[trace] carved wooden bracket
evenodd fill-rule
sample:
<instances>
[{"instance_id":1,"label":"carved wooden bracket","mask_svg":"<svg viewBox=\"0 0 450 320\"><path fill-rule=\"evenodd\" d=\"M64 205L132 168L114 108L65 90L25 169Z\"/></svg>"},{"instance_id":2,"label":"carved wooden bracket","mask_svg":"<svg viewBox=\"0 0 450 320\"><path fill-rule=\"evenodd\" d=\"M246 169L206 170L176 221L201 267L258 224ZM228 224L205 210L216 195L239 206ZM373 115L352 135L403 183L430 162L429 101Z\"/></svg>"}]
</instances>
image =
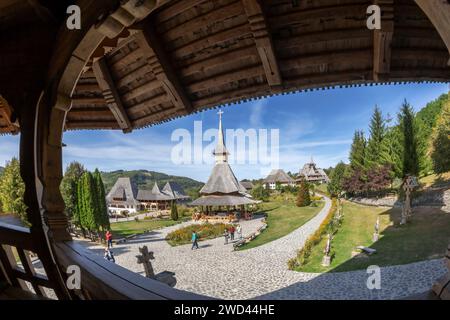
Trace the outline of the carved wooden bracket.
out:
<instances>
[{"instance_id":1,"label":"carved wooden bracket","mask_svg":"<svg viewBox=\"0 0 450 320\"><path fill-rule=\"evenodd\" d=\"M267 81L271 87L280 86L282 83L282 79L275 53L275 52L270 33L265 17L263 8L261 4L258 0L242 0L243 5L249 21L251 30L253 34L256 46L263 65Z\"/></svg>"},{"instance_id":2,"label":"carved wooden bracket","mask_svg":"<svg viewBox=\"0 0 450 320\"><path fill-rule=\"evenodd\" d=\"M110 73L105 58L97 59L93 64L93 70L99 86L101 89L106 102L123 132L127 133L132 131L132 126L129 118L122 103L119 93L117 91L114 83Z\"/></svg>"}]
</instances>

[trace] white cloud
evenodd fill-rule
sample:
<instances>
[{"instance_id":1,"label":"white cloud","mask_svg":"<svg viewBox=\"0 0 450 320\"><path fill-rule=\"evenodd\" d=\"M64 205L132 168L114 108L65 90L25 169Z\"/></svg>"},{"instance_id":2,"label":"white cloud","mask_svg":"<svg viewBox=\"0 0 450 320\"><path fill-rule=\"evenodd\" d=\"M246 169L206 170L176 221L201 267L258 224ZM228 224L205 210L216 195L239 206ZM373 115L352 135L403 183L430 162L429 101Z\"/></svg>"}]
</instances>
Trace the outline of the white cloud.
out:
<instances>
[{"instance_id":1,"label":"white cloud","mask_svg":"<svg viewBox=\"0 0 450 320\"><path fill-rule=\"evenodd\" d=\"M264 109L267 105L268 103L268 99L258 99L249 107L252 108L252 111L249 118L250 126L253 128L259 128L263 126L263 117Z\"/></svg>"},{"instance_id":2,"label":"white cloud","mask_svg":"<svg viewBox=\"0 0 450 320\"><path fill-rule=\"evenodd\" d=\"M281 146L282 149L303 149L316 147L325 146L344 145L348 145L352 143L352 140L348 139L344 139L340 140L334 140L314 141L303 142L288 144Z\"/></svg>"}]
</instances>

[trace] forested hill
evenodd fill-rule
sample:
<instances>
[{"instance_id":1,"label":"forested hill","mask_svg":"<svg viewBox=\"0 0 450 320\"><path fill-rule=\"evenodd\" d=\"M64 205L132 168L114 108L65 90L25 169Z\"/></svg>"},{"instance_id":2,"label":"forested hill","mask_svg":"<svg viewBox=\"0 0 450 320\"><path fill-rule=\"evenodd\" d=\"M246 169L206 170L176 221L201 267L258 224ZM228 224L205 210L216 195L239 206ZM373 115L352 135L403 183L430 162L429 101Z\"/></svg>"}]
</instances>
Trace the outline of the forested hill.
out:
<instances>
[{"instance_id":1,"label":"forested hill","mask_svg":"<svg viewBox=\"0 0 450 320\"><path fill-rule=\"evenodd\" d=\"M134 170L130 171L118 170L119 171L106 172L102 172L102 177L107 193L110 190L119 177L130 177L133 182L137 184L140 189L151 190L156 181L158 185L161 189L167 181L174 182L180 185L186 192L190 189L197 189L203 186L204 183L195 180L187 177L168 175L163 173L145 170Z\"/></svg>"},{"instance_id":2,"label":"forested hill","mask_svg":"<svg viewBox=\"0 0 450 320\"><path fill-rule=\"evenodd\" d=\"M423 125L421 129L425 139L428 141L431 137L432 132L436 125L437 121L439 117L443 111L444 104L449 102L449 94L442 94L439 98L435 100L430 102L423 108L417 113L417 117Z\"/></svg>"},{"instance_id":3,"label":"forested hill","mask_svg":"<svg viewBox=\"0 0 450 320\"><path fill-rule=\"evenodd\" d=\"M0 175L4 170L4 168L0 166Z\"/></svg>"}]
</instances>

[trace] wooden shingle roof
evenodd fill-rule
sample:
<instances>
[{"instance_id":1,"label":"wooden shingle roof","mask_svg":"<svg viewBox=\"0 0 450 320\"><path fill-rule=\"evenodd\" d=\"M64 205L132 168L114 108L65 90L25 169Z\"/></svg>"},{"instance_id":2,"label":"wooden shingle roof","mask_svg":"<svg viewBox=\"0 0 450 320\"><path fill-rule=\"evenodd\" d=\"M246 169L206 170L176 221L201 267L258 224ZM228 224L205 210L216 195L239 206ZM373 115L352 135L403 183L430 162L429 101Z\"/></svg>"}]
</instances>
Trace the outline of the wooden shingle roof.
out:
<instances>
[{"instance_id":1,"label":"wooden shingle roof","mask_svg":"<svg viewBox=\"0 0 450 320\"><path fill-rule=\"evenodd\" d=\"M288 175L284 170L280 169L273 169L269 174L264 180L264 183L293 183L296 181Z\"/></svg>"},{"instance_id":2,"label":"wooden shingle roof","mask_svg":"<svg viewBox=\"0 0 450 320\"><path fill-rule=\"evenodd\" d=\"M205 109L273 95L313 89L421 81L450 82L449 52L438 32L414 0L388 0L380 2L383 13L382 30L374 31L367 28L367 7L374 1L364 0L329 0L307 1L270 0L264 1L246 0L167 0L157 2L156 8L140 21L126 29L113 39L105 39L88 62L72 93L72 107L66 118L65 129L120 129L126 132L159 123ZM0 93L10 99L19 85L4 78L0 82ZM11 19L21 21L13 9L0 14L0 29L5 28ZM23 13L22 20L37 19L29 5L13 0ZM2 65L3 70L14 70L14 74L23 74L21 83L27 83L24 70L14 66Z\"/></svg>"}]
</instances>

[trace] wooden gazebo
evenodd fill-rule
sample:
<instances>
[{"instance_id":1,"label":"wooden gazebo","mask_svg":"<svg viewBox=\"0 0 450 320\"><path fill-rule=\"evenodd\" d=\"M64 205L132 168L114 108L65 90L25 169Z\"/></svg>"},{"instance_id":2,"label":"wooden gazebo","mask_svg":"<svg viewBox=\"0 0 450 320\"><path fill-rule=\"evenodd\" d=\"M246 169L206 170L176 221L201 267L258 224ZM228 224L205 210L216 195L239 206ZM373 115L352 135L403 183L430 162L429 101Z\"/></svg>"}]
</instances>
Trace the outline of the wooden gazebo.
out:
<instances>
[{"instance_id":1,"label":"wooden gazebo","mask_svg":"<svg viewBox=\"0 0 450 320\"><path fill-rule=\"evenodd\" d=\"M81 10L81 29L69 30L66 25L67 8L74 1L22 0L7 0L0 3L0 134L20 134L20 151L21 173L26 185L25 198L31 229L0 225L0 280L19 290L26 289L24 281L31 283L36 293L42 295L42 287L52 288L60 299L98 299L105 298L128 299L196 299L200 296L173 289L151 279L145 279L118 266L105 266L105 262L79 247L71 238L59 188L62 176L62 137L65 130L92 129L119 129L124 132L161 123L204 109L266 96L304 90L331 89L336 86L354 86L409 82L450 82L450 4L445 0L327 0L303 1L281 0L76 0ZM366 25L368 5L379 4L382 10L382 29L370 31ZM69 290L66 286L68 265L79 265L82 272L81 290ZM36 252L41 261L47 276L36 275L29 262L28 251ZM449 298L448 279L435 286L435 294ZM16 247L25 270L18 270L10 247Z\"/></svg>"}]
</instances>

